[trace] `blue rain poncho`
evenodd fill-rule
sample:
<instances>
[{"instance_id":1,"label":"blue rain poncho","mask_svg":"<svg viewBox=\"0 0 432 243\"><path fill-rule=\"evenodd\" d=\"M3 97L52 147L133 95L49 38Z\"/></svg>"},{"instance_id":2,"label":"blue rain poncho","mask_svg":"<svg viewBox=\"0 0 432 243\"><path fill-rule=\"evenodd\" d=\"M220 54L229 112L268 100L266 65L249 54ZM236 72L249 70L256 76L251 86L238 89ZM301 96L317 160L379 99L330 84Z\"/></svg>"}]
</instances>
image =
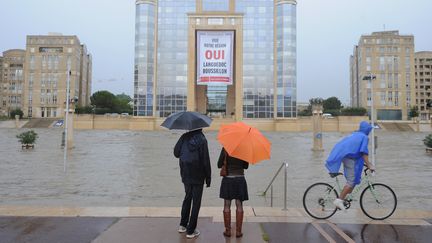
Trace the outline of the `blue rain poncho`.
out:
<instances>
[{"instance_id":1,"label":"blue rain poncho","mask_svg":"<svg viewBox=\"0 0 432 243\"><path fill-rule=\"evenodd\" d=\"M366 121L361 121L359 130L354 132L350 135L344 138L334 146L327 160L325 165L330 173L338 173L344 158L350 158L356 161L355 166L355 182L354 180L355 186L359 184L361 180L361 175L364 163L363 155L368 153L368 136L371 130L372 130L372 126Z\"/></svg>"}]
</instances>

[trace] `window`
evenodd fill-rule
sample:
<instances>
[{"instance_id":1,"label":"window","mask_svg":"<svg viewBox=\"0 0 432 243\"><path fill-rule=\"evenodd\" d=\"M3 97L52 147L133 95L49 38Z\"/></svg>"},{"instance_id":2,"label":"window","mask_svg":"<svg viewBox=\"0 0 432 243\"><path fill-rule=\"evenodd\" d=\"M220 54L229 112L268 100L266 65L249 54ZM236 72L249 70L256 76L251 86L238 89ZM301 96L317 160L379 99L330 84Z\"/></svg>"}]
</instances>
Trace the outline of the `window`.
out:
<instances>
[{"instance_id":1,"label":"window","mask_svg":"<svg viewBox=\"0 0 432 243\"><path fill-rule=\"evenodd\" d=\"M34 70L35 68L35 56L31 55L33 56L30 56L30 70Z\"/></svg>"},{"instance_id":2,"label":"window","mask_svg":"<svg viewBox=\"0 0 432 243\"><path fill-rule=\"evenodd\" d=\"M399 106L399 94L400 93L396 92L394 94L394 102L395 106Z\"/></svg>"},{"instance_id":3,"label":"window","mask_svg":"<svg viewBox=\"0 0 432 243\"><path fill-rule=\"evenodd\" d=\"M384 71L385 69L385 57L381 56L379 60L379 70Z\"/></svg>"},{"instance_id":4,"label":"window","mask_svg":"<svg viewBox=\"0 0 432 243\"><path fill-rule=\"evenodd\" d=\"M203 0L203 11L229 11L229 0Z\"/></svg>"}]
</instances>

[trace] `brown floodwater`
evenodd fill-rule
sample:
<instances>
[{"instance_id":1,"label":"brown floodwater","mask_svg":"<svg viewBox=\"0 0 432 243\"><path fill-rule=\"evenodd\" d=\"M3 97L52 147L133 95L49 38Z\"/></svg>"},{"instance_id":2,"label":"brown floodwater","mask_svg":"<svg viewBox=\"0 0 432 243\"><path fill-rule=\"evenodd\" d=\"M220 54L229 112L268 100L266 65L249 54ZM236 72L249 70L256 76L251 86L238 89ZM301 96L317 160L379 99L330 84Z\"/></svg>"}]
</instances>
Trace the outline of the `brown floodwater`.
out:
<instances>
[{"instance_id":1,"label":"brown floodwater","mask_svg":"<svg viewBox=\"0 0 432 243\"><path fill-rule=\"evenodd\" d=\"M181 133L166 131L161 132L127 131L79 130L75 131L75 148L69 153L67 163L67 172L63 173L63 151L60 146L62 129L34 129L40 135L34 149L22 150L15 136L24 130L8 129L0 129L0 205L67 206L180 206L184 194L179 172L178 160L172 155L172 149ZM333 145L346 134L338 133L324 133L323 140L325 151L320 153L312 152L312 133L265 132L272 144L272 159L249 167L246 173L250 198L244 205L259 206L270 206L270 198L258 196L266 187L282 162L288 162L288 207L302 207L302 198L304 190L311 184L318 181L331 182L323 165L325 159ZM390 132L378 131L379 147L377 153L377 174L374 180L388 184L393 188L398 197L398 208L432 210L432 156L426 154L422 139L428 134L409 132ZM219 206L223 203L219 197L220 178L216 163L221 147L216 140L216 132L205 132L209 145L213 176L211 187L204 189L202 206ZM274 206L283 206L283 173L274 181Z\"/></svg>"}]
</instances>

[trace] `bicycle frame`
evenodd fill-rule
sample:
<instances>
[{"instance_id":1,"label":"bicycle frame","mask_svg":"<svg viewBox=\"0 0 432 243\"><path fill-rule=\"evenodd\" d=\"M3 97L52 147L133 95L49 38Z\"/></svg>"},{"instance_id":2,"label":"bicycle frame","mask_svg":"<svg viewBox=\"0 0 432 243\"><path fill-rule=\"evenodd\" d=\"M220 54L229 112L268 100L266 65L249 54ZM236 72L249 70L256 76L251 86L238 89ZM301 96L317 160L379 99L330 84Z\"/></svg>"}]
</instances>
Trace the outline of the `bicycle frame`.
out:
<instances>
[{"instance_id":1,"label":"bicycle frame","mask_svg":"<svg viewBox=\"0 0 432 243\"><path fill-rule=\"evenodd\" d=\"M345 199L347 201L353 201L356 195L364 189L362 188L367 188L365 187L370 186L374 183L372 183L370 178L370 174L364 173L366 174L362 179L360 184L356 186L350 194L349 193ZM332 186L332 190L335 190L337 187L337 191L335 191L339 194L342 192L343 188L341 185L341 184L338 177L335 177L336 181ZM371 190L372 194L373 195L376 200L377 198L376 194L374 190Z\"/></svg>"}]
</instances>

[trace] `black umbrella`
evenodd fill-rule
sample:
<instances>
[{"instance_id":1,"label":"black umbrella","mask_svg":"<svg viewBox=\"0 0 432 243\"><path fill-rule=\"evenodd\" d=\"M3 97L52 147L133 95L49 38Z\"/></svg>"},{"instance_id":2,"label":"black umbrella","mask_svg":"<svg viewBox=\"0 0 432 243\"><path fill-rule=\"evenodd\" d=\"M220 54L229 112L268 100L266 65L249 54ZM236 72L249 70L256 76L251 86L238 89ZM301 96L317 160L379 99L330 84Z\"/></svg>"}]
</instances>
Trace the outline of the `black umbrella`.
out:
<instances>
[{"instance_id":1,"label":"black umbrella","mask_svg":"<svg viewBox=\"0 0 432 243\"><path fill-rule=\"evenodd\" d=\"M167 117L163 123L162 122L161 126L169 129L190 130L201 129L199 128L209 127L212 121L212 119L200 113L196 112L185 111L183 112L178 112L174 113Z\"/></svg>"}]
</instances>

